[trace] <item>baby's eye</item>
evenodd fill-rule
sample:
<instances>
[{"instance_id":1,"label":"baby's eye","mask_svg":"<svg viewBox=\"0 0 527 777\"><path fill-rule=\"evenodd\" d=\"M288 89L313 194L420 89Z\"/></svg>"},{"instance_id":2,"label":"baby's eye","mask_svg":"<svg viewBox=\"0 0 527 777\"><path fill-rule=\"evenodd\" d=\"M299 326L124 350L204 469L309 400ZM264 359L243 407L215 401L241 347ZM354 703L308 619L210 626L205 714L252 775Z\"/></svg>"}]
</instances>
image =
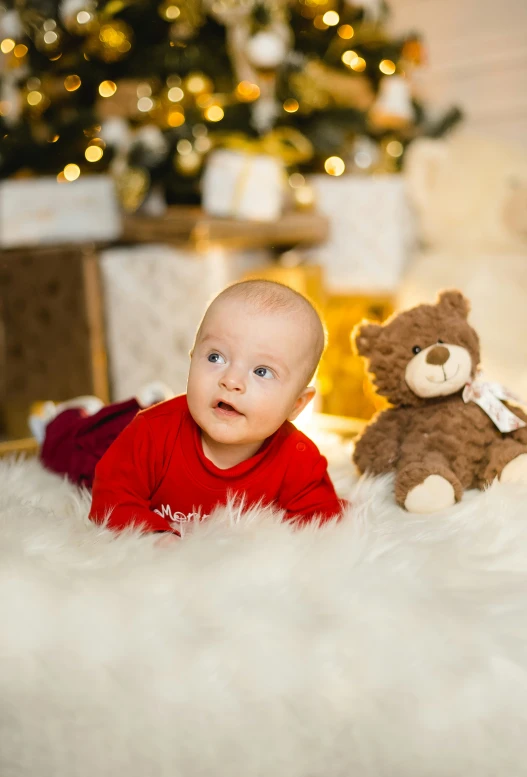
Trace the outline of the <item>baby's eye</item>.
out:
<instances>
[{"instance_id":1,"label":"baby's eye","mask_svg":"<svg viewBox=\"0 0 527 777\"><path fill-rule=\"evenodd\" d=\"M265 367L259 367L254 370L255 374L260 377L266 379L272 379L274 376L271 370Z\"/></svg>"},{"instance_id":2,"label":"baby's eye","mask_svg":"<svg viewBox=\"0 0 527 777\"><path fill-rule=\"evenodd\" d=\"M210 353L207 358L209 362L214 363L218 363L222 364L226 362L223 356L216 352Z\"/></svg>"}]
</instances>

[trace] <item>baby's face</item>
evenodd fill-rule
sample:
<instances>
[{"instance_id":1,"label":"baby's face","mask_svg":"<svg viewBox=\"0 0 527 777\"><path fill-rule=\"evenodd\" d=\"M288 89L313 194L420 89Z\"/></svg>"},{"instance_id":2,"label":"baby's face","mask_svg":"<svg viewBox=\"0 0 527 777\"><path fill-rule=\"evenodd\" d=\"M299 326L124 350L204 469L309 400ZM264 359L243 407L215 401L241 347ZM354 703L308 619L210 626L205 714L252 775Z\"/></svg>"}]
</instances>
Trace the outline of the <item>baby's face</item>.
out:
<instances>
[{"instance_id":1,"label":"baby's face","mask_svg":"<svg viewBox=\"0 0 527 777\"><path fill-rule=\"evenodd\" d=\"M191 414L204 433L217 443L239 445L247 445L262 442L279 428L286 419L295 417L305 386L306 361L312 358L310 337L302 317L282 312L258 312L244 300L228 299L214 304L207 314L193 351L187 389L188 406Z\"/></svg>"}]
</instances>

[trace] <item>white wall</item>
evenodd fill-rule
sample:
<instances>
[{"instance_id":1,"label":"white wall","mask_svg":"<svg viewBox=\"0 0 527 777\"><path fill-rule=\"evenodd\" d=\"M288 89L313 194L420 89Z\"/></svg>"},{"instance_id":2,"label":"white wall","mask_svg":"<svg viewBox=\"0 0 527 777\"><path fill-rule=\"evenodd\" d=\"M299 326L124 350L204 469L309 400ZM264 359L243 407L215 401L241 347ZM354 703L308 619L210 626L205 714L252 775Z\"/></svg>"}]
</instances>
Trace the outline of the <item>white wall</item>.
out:
<instances>
[{"instance_id":1,"label":"white wall","mask_svg":"<svg viewBox=\"0 0 527 777\"><path fill-rule=\"evenodd\" d=\"M463 108L466 116L465 127L506 141L520 144L527 148L527 0L388 0L392 12L391 25L394 32L414 30L422 34L427 52L427 64L415 74L420 94L431 106L445 107L454 102Z\"/></svg>"}]
</instances>

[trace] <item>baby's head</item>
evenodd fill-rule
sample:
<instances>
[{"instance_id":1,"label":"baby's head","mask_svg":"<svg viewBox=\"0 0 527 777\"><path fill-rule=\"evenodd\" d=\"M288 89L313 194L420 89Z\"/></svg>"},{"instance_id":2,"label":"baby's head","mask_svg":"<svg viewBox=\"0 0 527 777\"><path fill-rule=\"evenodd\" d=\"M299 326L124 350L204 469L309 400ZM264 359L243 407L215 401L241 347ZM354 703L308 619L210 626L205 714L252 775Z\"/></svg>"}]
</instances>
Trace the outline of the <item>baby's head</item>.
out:
<instances>
[{"instance_id":1,"label":"baby's head","mask_svg":"<svg viewBox=\"0 0 527 777\"><path fill-rule=\"evenodd\" d=\"M272 281L255 280L237 283L223 290L209 306L198 330L192 354L187 391L189 409L196 423L201 427L204 437L221 444L243 445L260 444L277 430L286 419L294 420L313 397L316 390L310 385L325 346L325 332L319 315L307 299L286 286Z\"/></svg>"}]
</instances>

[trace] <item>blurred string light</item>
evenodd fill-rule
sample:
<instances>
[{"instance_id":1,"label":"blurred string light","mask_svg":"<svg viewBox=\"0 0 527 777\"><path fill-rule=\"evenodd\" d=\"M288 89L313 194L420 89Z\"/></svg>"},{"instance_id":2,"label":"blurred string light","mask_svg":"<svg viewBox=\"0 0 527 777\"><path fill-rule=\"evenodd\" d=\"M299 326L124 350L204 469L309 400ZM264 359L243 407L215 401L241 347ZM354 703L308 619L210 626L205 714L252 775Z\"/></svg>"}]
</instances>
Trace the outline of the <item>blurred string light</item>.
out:
<instances>
[{"instance_id":1,"label":"blurred string light","mask_svg":"<svg viewBox=\"0 0 527 777\"><path fill-rule=\"evenodd\" d=\"M335 176L339 176L343 174L345 170L345 163L340 157L336 156L331 156L325 160L324 167L326 171L329 175Z\"/></svg>"},{"instance_id":2,"label":"blurred string light","mask_svg":"<svg viewBox=\"0 0 527 777\"><path fill-rule=\"evenodd\" d=\"M15 48L16 44L14 40L10 38L5 38L7 39L2 40L0 44L0 49L2 53L7 54L11 52Z\"/></svg>"},{"instance_id":3,"label":"blurred string light","mask_svg":"<svg viewBox=\"0 0 527 777\"><path fill-rule=\"evenodd\" d=\"M396 70L396 66L394 62L387 59L383 59L379 65L379 69L382 73L386 75L390 75L394 74Z\"/></svg>"},{"instance_id":4,"label":"blurred string light","mask_svg":"<svg viewBox=\"0 0 527 777\"><path fill-rule=\"evenodd\" d=\"M151 110L154 106L153 100L149 97L143 96L145 97L140 97L137 103L137 107L140 112L147 112Z\"/></svg>"},{"instance_id":5,"label":"blurred string light","mask_svg":"<svg viewBox=\"0 0 527 777\"><path fill-rule=\"evenodd\" d=\"M352 50L345 50L341 56L341 59L344 64L351 66L351 63L358 59L358 56L356 52Z\"/></svg>"},{"instance_id":6,"label":"blurred string light","mask_svg":"<svg viewBox=\"0 0 527 777\"><path fill-rule=\"evenodd\" d=\"M98 146L94 145L89 145L85 151L85 157L87 161L93 163L98 161L102 158L103 154L103 149Z\"/></svg>"},{"instance_id":7,"label":"blurred string light","mask_svg":"<svg viewBox=\"0 0 527 777\"><path fill-rule=\"evenodd\" d=\"M255 84L249 81L244 80L240 82L237 86L236 91L236 97L243 102L250 102L255 100L259 98L260 94L260 88Z\"/></svg>"},{"instance_id":8,"label":"blurred string light","mask_svg":"<svg viewBox=\"0 0 527 777\"><path fill-rule=\"evenodd\" d=\"M177 144L177 150L179 154L183 155L187 155L191 153L193 149L192 144L188 139L180 139Z\"/></svg>"},{"instance_id":9,"label":"blurred string light","mask_svg":"<svg viewBox=\"0 0 527 777\"><path fill-rule=\"evenodd\" d=\"M339 14L335 11L330 10L323 15L322 20L326 26L335 26L339 23L340 19Z\"/></svg>"},{"instance_id":10,"label":"blurred string light","mask_svg":"<svg viewBox=\"0 0 527 777\"><path fill-rule=\"evenodd\" d=\"M220 106L216 105L211 105L204 111L204 115L207 120L213 122L218 122L222 120L224 116L224 111Z\"/></svg>"},{"instance_id":11,"label":"blurred string light","mask_svg":"<svg viewBox=\"0 0 527 777\"><path fill-rule=\"evenodd\" d=\"M357 56L350 64L351 69L357 72L363 72L366 68L366 62L364 58Z\"/></svg>"},{"instance_id":12,"label":"blurred string light","mask_svg":"<svg viewBox=\"0 0 527 777\"><path fill-rule=\"evenodd\" d=\"M67 164L62 172L65 180L69 182L74 181L79 178L81 172L79 166L76 164Z\"/></svg>"},{"instance_id":13,"label":"blurred string light","mask_svg":"<svg viewBox=\"0 0 527 777\"><path fill-rule=\"evenodd\" d=\"M38 91L30 91L27 96L27 101L29 105L34 106L38 105L42 101L43 97L42 93Z\"/></svg>"},{"instance_id":14,"label":"blurred string light","mask_svg":"<svg viewBox=\"0 0 527 777\"><path fill-rule=\"evenodd\" d=\"M66 90L70 92L76 91L81 85L81 78L77 75L68 75L64 80L64 85Z\"/></svg>"},{"instance_id":15,"label":"blurred string light","mask_svg":"<svg viewBox=\"0 0 527 777\"><path fill-rule=\"evenodd\" d=\"M354 30L352 26L348 24L344 24L338 28L337 33L342 40L347 40L351 39L354 35Z\"/></svg>"},{"instance_id":16,"label":"blurred string light","mask_svg":"<svg viewBox=\"0 0 527 777\"><path fill-rule=\"evenodd\" d=\"M294 113L299 110L299 104L297 100L293 98L288 98L283 104L284 110L288 113Z\"/></svg>"},{"instance_id":17,"label":"blurred string light","mask_svg":"<svg viewBox=\"0 0 527 777\"><path fill-rule=\"evenodd\" d=\"M184 96L183 90L180 87L176 86L172 87L168 90L167 96L169 100L174 103L178 102L182 100Z\"/></svg>"},{"instance_id":18,"label":"blurred string light","mask_svg":"<svg viewBox=\"0 0 527 777\"><path fill-rule=\"evenodd\" d=\"M100 95L105 98L113 96L117 90L117 86L114 82L109 80L105 80L99 84L98 90Z\"/></svg>"},{"instance_id":19,"label":"blurred string light","mask_svg":"<svg viewBox=\"0 0 527 777\"><path fill-rule=\"evenodd\" d=\"M182 109L171 109L168 115L167 120L168 125L172 127L177 127L182 126L185 122L185 115Z\"/></svg>"}]
</instances>

